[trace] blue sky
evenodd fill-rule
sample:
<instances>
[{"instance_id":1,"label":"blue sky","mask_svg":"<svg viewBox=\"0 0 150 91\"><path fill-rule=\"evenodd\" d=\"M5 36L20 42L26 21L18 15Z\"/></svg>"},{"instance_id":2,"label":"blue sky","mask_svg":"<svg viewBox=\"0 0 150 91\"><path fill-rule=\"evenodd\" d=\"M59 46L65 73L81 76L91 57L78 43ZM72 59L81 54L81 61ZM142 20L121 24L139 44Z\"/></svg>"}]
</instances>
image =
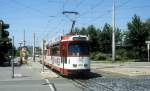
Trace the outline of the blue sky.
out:
<instances>
[{"instance_id":1,"label":"blue sky","mask_svg":"<svg viewBox=\"0 0 150 91\"><path fill-rule=\"evenodd\" d=\"M33 38L33 34L35 31L36 35L36 44L39 45L41 44L41 39L45 39L49 41L56 38L60 35L64 33L66 33L70 31L71 23L71 21L61 13L64 11L76 11L80 13L77 17L70 15L71 18L75 18L77 22L76 23L76 27L85 27L92 24L96 26L98 28L102 28L103 26L106 22L110 24L112 24L112 0L0 0L0 19L4 20L6 23L10 24L10 28L8 29L10 33L10 37L15 36L15 45L19 47L19 44L17 44L23 40L23 33L24 29L26 31L26 35L27 45L32 45ZM126 25L132 18L134 14L136 14L141 17L143 21L149 18L150 18L150 11L149 13L150 7L150 0L116 0L116 8L117 6L116 13L116 26L124 30L127 29Z\"/></svg>"}]
</instances>

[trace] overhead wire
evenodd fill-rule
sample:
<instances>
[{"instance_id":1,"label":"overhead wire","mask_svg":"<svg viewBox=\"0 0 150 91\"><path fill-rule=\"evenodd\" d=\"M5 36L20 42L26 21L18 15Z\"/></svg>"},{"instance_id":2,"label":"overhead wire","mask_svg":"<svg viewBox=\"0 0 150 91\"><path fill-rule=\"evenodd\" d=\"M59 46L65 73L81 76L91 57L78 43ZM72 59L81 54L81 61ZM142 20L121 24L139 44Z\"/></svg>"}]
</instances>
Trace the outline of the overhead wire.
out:
<instances>
[{"instance_id":1,"label":"overhead wire","mask_svg":"<svg viewBox=\"0 0 150 91\"><path fill-rule=\"evenodd\" d=\"M20 5L26 8L34 11L39 13L43 15L47 15L46 13L38 9L32 7L28 5L22 3L15 0L14 0L16 4L17 3L19 5ZM47 29L48 25L50 22L49 20L46 26L45 30ZM44 33L47 31L44 32L43 30L43 34ZM46 36L48 35L47 33ZM54 17L56 17L55 15ZM48 17L49 16L47 16L47 17ZM52 22L52 21L51 20L51 22Z\"/></svg>"},{"instance_id":2,"label":"overhead wire","mask_svg":"<svg viewBox=\"0 0 150 91\"><path fill-rule=\"evenodd\" d=\"M93 22L94 21L95 22L100 19L103 19L101 18L107 15L113 11L110 9L109 9L104 12L106 13L102 13L104 14L98 16L93 19L91 18L92 19L88 22ZM120 9L119 8L124 6L124 5L128 4L130 0L128 0L126 1L121 4L117 6L116 5L116 9ZM94 7L91 8L94 9L98 6L94 6ZM102 3L103 2L105 1L103 0L101 0L101 5ZM97 4L98 5L100 2L97 3Z\"/></svg>"},{"instance_id":3,"label":"overhead wire","mask_svg":"<svg viewBox=\"0 0 150 91\"><path fill-rule=\"evenodd\" d=\"M89 14L90 12L88 11L93 10L104 3L104 0L100 0L99 2L95 4L91 7L89 8L91 9L84 12L82 13L85 15Z\"/></svg>"},{"instance_id":4,"label":"overhead wire","mask_svg":"<svg viewBox=\"0 0 150 91\"><path fill-rule=\"evenodd\" d=\"M58 27L58 25L61 25L61 23L63 22L63 19L60 20L60 22L58 22L58 24L56 26L51 28L50 30L57 30ZM66 0L63 1L61 2L62 3L62 8L61 9L63 12L65 8L65 2L66 2ZM48 38L48 35L49 35L49 31L47 30L47 33L46 33L44 38ZM53 34L53 35L56 35L54 33L57 33L57 32L52 32L52 34L50 34L51 35ZM62 12L58 12L57 16L59 14L61 14ZM55 36L51 36L51 38ZM52 0L49 0L49 1L52 1ZM56 16L58 18L58 17ZM56 2L55 2L56 3ZM58 2L57 2L58 3ZM60 18L60 17L59 17ZM63 27L64 27L64 26ZM59 31L60 32L60 31Z\"/></svg>"}]
</instances>

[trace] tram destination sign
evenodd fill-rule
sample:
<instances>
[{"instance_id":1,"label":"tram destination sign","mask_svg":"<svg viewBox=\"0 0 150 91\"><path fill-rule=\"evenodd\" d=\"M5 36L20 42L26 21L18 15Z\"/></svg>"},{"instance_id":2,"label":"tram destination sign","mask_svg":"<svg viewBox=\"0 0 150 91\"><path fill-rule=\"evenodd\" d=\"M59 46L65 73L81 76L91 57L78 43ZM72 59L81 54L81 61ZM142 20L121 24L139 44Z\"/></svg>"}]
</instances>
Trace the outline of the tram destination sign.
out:
<instances>
[{"instance_id":1,"label":"tram destination sign","mask_svg":"<svg viewBox=\"0 0 150 91\"><path fill-rule=\"evenodd\" d=\"M86 37L73 37L73 40L86 40Z\"/></svg>"}]
</instances>

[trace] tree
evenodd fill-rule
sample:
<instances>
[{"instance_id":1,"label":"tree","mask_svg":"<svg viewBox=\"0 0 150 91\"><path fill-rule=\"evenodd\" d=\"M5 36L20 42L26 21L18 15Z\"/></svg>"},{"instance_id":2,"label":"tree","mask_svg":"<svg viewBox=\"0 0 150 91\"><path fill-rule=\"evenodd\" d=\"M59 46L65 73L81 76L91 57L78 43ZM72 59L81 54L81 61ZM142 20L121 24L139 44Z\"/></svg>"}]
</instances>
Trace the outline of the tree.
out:
<instances>
[{"instance_id":1,"label":"tree","mask_svg":"<svg viewBox=\"0 0 150 91\"><path fill-rule=\"evenodd\" d=\"M107 22L104 26L102 31L98 33L100 34L99 35L98 40L99 38L100 51L106 53L111 53L112 49L112 29L111 24L110 26ZM122 36L122 35L121 31L118 27L115 32L115 41L116 45L120 45L121 44Z\"/></svg>"},{"instance_id":2,"label":"tree","mask_svg":"<svg viewBox=\"0 0 150 91\"><path fill-rule=\"evenodd\" d=\"M148 34L147 38L145 39L150 41L150 19L147 19L144 24L146 26L144 26L146 31Z\"/></svg>"},{"instance_id":3,"label":"tree","mask_svg":"<svg viewBox=\"0 0 150 91\"><path fill-rule=\"evenodd\" d=\"M136 59L137 58L141 57L139 58L143 58L143 55L142 54L145 48L145 43L147 36L148 38L148 33L145 29L144 23L142 22L139 16L135 15L133 16L135 17L133 17L131 22L128 23L128 33L127 38L126 42L127 40L127 45L130 45L133 50L131 51L135 52L132 54L135 54Z\"/></svg>"},{"instance_id":4,"label":"tree","mask_svg":"<svg viewBox=\"0 0 150 91\"><path fill-rule=\"evenodd\" d=\"M80 29L76 27L77 28L73 29L72 33L75 34L79 34L80 30Z\"/></svg>"},{"instance_id":5,"label":"tree","mask_svg":"<svg viewBox=\"0 0 150 91\"><path fill-rule=\"evenodd\" d=\"M83 27L80 32L81 35L88 35L88 30L87 32L86 28Z\"/></svg>"},{"instance_id":6,"label":"tree","mask_svg":"<svg viewBox=\"0 0 150 91\"><path fill-rule=\"evenodd\" d=\"M87 29L88 34L90 38L90 46L91 52L95 52L99 51L99 47L98 38L98 34L96 28L92 25L90 25Z\"/></svg>"},{"instance_id":7,"label":"tree","mask_svg":"<svg viewBox=\"0 0 150 91\"><path fill-rule=\"evenodd\" d=\"M112 27L108 24L106 23L103 28L103 29L99 34L99 38L100 50L101 52L110 53L111 53L111 47L112 43L111 45L112 41L111 43L112 39Z\"/></svg>"}]
</instances>

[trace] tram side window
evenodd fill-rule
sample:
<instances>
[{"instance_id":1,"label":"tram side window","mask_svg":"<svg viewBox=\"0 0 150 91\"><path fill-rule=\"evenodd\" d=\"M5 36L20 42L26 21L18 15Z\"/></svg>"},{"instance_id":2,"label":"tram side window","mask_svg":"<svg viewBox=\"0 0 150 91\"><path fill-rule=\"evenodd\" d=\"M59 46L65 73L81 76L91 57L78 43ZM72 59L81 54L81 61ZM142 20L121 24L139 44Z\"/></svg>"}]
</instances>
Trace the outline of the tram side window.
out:
<instances>
[{"instance_id":1,"label":"tram side window","mask_svg":"<svg viewBox=\"0 0 150 91\"><path fill-rule=\"evenodd\" d=\"M59 55L60 54L59 47L53 47L52 50L52 55Z\"/></svg>"}]
</instances>

